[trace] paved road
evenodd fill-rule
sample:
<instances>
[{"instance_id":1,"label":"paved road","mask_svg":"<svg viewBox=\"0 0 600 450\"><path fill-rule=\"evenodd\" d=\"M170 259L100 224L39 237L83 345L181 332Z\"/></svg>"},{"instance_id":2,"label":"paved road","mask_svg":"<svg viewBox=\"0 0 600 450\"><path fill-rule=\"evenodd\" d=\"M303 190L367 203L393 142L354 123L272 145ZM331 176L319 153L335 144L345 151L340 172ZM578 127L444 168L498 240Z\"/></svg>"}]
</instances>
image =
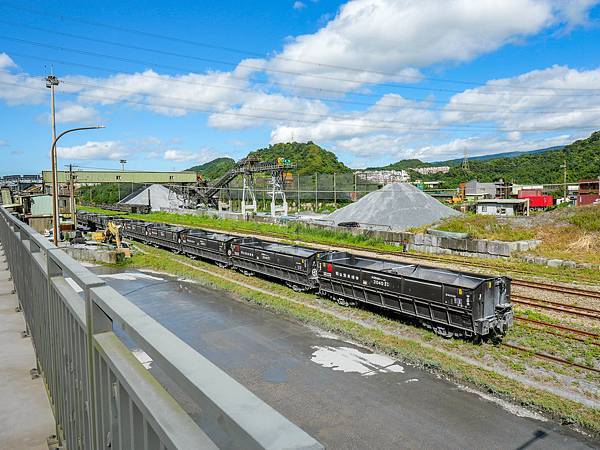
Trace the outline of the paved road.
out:
<instances>
[{"instance_id":1,"label":"paved road","mask_svg":"<svg viewBox=\"0 0 600 450\"><path fill-rule=\"evenodd\" d=\"M551 422L517 415L508 411L506 406L499 405L420 370L372 353L368 350L300 325L248 304L241 303L222 293L160 275L148 274L124 276L104 276L108 283L268 403L328 447L349 449L382 448L525 449L591 448L598 445ZM108 274L111 269L95 268L96 273Z\"/></svg>"}]
</instances>

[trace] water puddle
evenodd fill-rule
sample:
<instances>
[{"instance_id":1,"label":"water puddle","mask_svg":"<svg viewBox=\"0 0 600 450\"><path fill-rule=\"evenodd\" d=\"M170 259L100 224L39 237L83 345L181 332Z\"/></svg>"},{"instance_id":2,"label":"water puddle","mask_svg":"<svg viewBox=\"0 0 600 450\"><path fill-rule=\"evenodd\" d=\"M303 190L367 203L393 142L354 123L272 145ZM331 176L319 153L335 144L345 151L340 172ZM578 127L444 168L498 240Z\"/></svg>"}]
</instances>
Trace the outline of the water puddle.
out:
<instances>
[{"instance_id":1,"label":"water puddle","mask_svg":"<svg viewBox=\"0 0 600 450\"><path fill-rule=\"evenodd\" d=\"M314 351L310 360L324 367L331 368L335 371L341 371L347 373L358 373L364 376L369 376L381 373L404 373L404 367L397 364L395 360L387 356L374 353L365 353L358 349L349 347L313 346Z\"/></svg>"},{"instance_id":2,"label":"water puddle","mask_svg":"<svg viewBox=\"0 0 600 450\"><path fill-rule=\"evenodd\" d=\"M161 281L165 279L158 277L139 272L124 272L126 273L102 274L98 276L101 278L107 278L126 281L135 281L141 279L145 279Z\"/></svg>"}]
</instances>

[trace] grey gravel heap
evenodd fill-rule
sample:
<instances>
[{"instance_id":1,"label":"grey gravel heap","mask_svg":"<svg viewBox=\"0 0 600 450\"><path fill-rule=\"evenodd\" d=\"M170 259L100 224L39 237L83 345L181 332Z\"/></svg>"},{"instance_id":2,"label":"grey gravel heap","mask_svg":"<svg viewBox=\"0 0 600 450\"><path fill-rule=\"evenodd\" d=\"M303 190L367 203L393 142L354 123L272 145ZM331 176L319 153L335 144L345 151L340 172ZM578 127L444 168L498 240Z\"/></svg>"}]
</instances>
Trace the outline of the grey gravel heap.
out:
<instances>
[{"instance_id":1,"label":"grey gravel heap","mask_svg":"<svg viewBox=\"0 0 600 450\"><path fill-rule=\"evenodd\" d=\"M437 200L409 183L393 183L367 195L355 202L330 214L325 218L337 225L344 222L356 222L367 228L401 231L411 228L434 223L448 217L460 215L461 213L441 203Z\"/></svg>"}]
</instances>

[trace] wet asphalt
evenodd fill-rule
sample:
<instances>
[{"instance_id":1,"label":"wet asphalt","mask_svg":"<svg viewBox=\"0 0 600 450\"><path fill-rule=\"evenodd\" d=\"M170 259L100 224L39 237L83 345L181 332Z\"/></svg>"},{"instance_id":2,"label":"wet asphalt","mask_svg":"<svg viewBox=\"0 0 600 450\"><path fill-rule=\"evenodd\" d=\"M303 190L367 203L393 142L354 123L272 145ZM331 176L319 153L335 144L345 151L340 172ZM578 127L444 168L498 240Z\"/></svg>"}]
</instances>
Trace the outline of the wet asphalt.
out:
<instances>
[{"instance_id":1,"label":"wet asphalt","mask_svg":"<svg viewBox=\"0 0 600 450\"><path fill-rule=\"evenodd\" d=\"M192 283L157 274L144 274L134 280L113 278L114 269L95 267L93 271L104 276L106 282L266 402L329 448L358 449L374 448L435 449L561 449L598 448L599 444L556 423L520 416L495 403L417 368L395 361L366 361L379 358L366 349L286 319L258 307L235 300L223 292L207 289ZM353 372L357 368L368 373Z\"/></svg>"}]
</instances>

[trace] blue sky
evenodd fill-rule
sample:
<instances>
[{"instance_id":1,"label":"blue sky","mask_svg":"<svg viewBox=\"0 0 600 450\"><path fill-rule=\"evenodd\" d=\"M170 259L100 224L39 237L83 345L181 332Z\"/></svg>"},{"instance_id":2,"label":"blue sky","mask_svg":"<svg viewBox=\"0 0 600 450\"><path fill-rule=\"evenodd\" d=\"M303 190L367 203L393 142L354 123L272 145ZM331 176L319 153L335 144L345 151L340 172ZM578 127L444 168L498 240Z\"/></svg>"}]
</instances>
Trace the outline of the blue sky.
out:
<instances>
[{"instance_id":1,"label":"blue sky","mask_svg":"<svg viewBox=\"0 0 600 450\"><path fill-rule=\"evenodd\" d=\"M412 157L432 161L470 155L532 149L567 143L600 128L600 8L595 0L503 0L483 2L478 0L352 0L348 2L318 0L259 2L225 0L218 2L85 2L65 1L51 5L44 2L0 2L0 174L36 172L49 167L49 91L42 80L52 67L62 82L57 92L58 130L79 126L103 124L107 129L68 135L60 144L59 163L94 168L118 168L120 158L128 159L128 170L180 170L219 156L242 157L250 151L277 142L311 140L337 153L341 160L353 167L374 166Z\"/></svg>"}]
</instances>

